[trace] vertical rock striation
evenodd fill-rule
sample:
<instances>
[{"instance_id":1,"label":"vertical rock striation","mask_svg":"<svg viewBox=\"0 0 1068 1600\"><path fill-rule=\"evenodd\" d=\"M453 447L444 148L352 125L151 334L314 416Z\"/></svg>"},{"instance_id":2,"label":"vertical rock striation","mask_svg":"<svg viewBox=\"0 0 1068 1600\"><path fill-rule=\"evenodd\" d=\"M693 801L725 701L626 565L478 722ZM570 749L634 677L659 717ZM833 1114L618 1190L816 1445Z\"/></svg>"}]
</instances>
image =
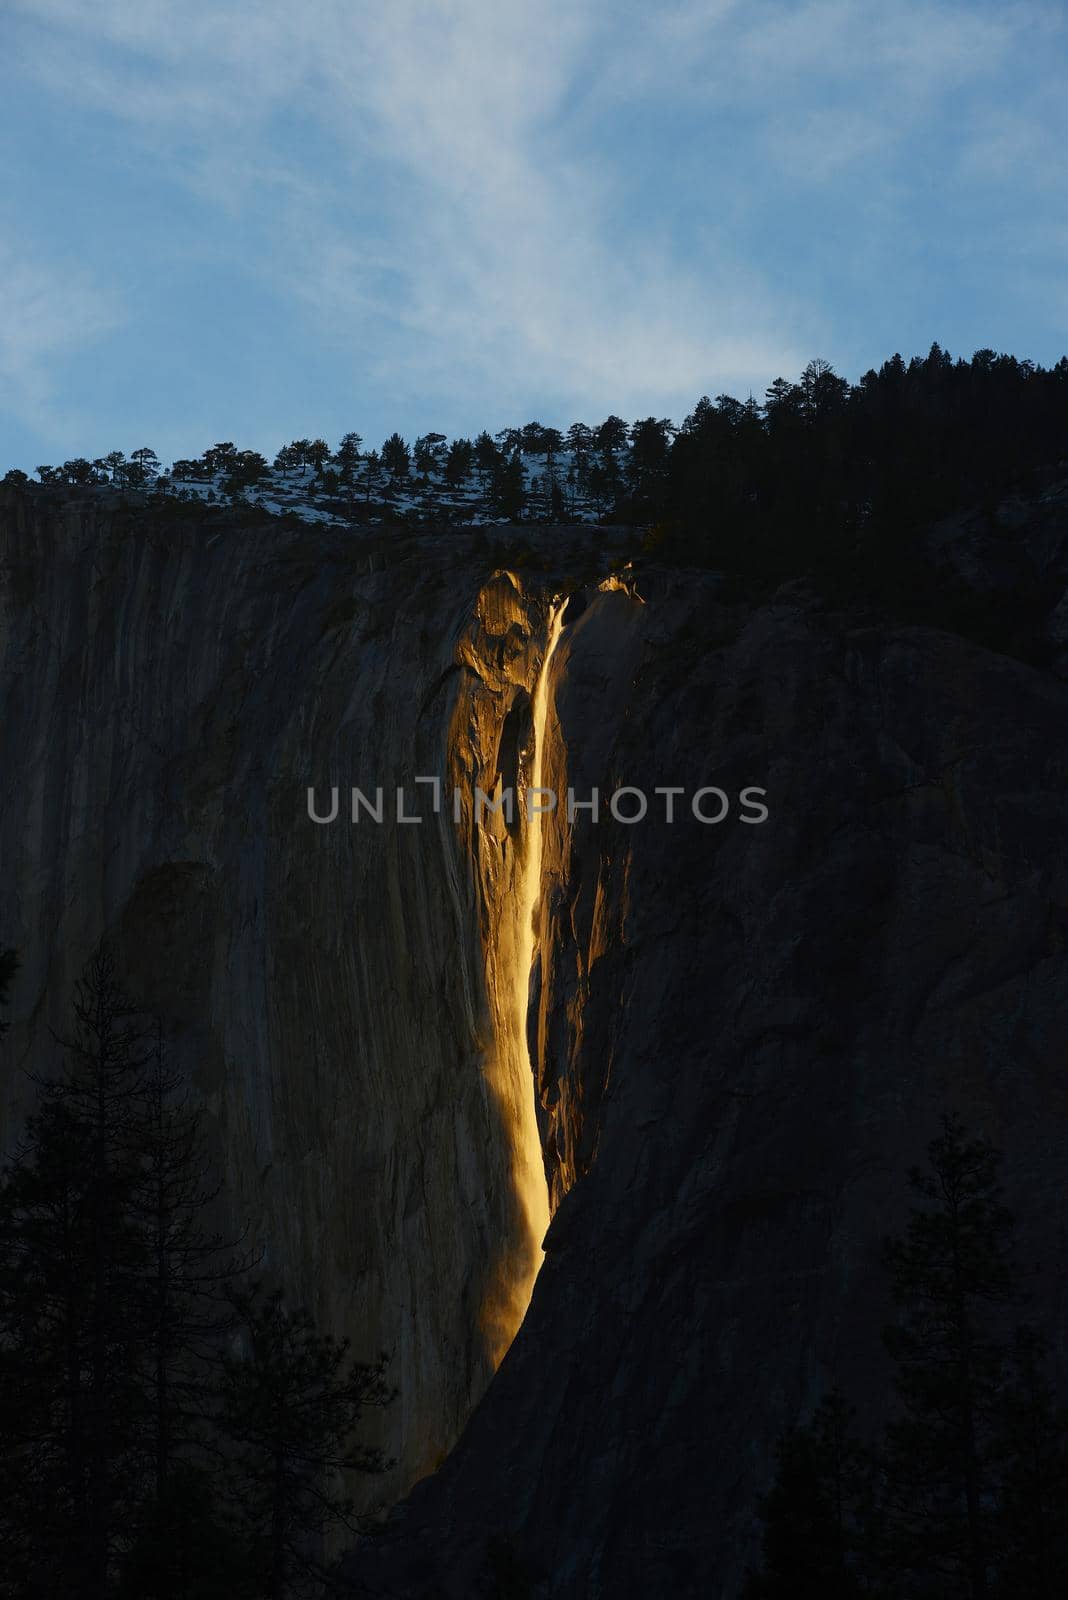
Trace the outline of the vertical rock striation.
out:
<instances>
[{"instance_id":1,"label":"vertical rock striation","mask_svg":"<svg viewBox=\"0 0 1068 1600\"><path fill-rule=\"evenodd\" d=\"M394 1497L449 1455L349 1560L343 1587L462 1600L492 1584L495 1561L527 1572L531 1594L570 1597L738 1594L778 1431L838 1380L877 1422L886 1389L876 1330L886 1311L872 1247L908 1205L901 1177L950 1105L1008 1150L1025 1257L1042 1262L1047 1331L1064 1356L1068 1118L1061 1021L1068 1010L1068 858L1063 827L1068 689L1057 648L1023 660L960 633L832 607L799 584L742 603L715 574L645 566L638 581L604 578L608 531L537 530L542 564L506 571L472 535L361 537L214 521L201 527L44 495L0 502L0 930L25 956L5 1058L8 1134L19 1115L18 1065L41 1065L77 969L101 931L119 943L134 985L169 1021L231 1179L233 1212L269 1243L269 1263L359 1348L391 1347L401 1401L385 1420L398 1465L380 1492ZM529 832L473 799L535 782L599 807L544 818L533 895ZM552 1215L528 1312L502 1360L536 1267L531 1114L537 1118ZM461 791L459 823L423 789L421 823L396 821L393 791L423 775ZM1042 572L1068 574L1064 508L1040 514ZM384 823L347 820L351 784L384 791ZM962 526L950 551L961 583L990 566ZM703 787L728 797L722 822L698 822L689 801ZM747 824L738 797L746 786L767 788L768 822ZM309 783L324 807L338 786L340 820L318 827L305 814ZM650 814L635 822L608 797L628 787L647 796ZM527 949L533 952L525 1048L519 1024ZM1049 642L1062 643L1063 600L1049 615ZM659 788L684 790L670 824Z\"/></svg>"},{"instance_id":2,"label":"vertical rock striation","mask_svg":"<svg viewBox=\"0 0 1068 1600\"><path fill-rule=\"evenodd\" d=\"M947 632L834 609L798 584L757 605L730 603L714 574L645 571L636 594L591 590L554 654L546 761L551 783L601 787L602 818L555 816L547 833L533 1035L554 1214L529 1312L491 1387L440 1474L417 1488L380 1540L350 1559L349 1577L397 1596L470 1596L504 1570L525 1572L532 1595L736 1595L757 1548L756 1501L771 1477L775 1436L839 1382L877 1426L887 1400L878 1329L890 1313L875 1247L883 1233L904 1223L907 1172L951 1106L1007 1150L1024 1257L1042 1265L1039 1311L1058 1352L1067 1337L1068 1123L1062 1020L1068 1012L1068 857L1063 824L1068 684L1053 673ZM703 826L681 800L675 821L618 822L602 801L617 787L719 787L732 801L723 823ZM768 822L744 824L736 799L748 785L767 788Z\"/></svg>"},{"instance_id":3,"label":"vertical rock striation","mask_svg":"<svg viewBox=\"0 0 1068 1600\"><path fill-rule=\"evenodd\" d=\"M395 1468L368 1491L387 1502L441 1462L483 1391L523 1312L548 1213L544 1172L517 1143L517 1126L534 1130L532 1085L518 1081L497 994L514 993L514 885L524 857L512 841L491 856L489 833L440 809L416 776L436 776L445 791L524 758L524 721L544 646L545 603L528 610L508 578L487 582L493 566L470 537L371 539L220 518L200 525L80 498L5 495L0 511L0 929L23 954L0 1096L0 1134L10 1144L28 1102L24 1070L45 1067L80 967L102 935L113 940L133 991L163 1017L178 1061L207 1109L213 1152L225 1172L229 1217L266 1246L265 1266L359 1350L390 1349L398 1402L381 1420ZM351 821L351 786L382 795L383 822ZM338 789L338 820L317 826L306 810L309 785L323 817ZM523 1206L516 1179L541 1186L541 1218ZM397 822L397 786L423 821Z\"/></svg>"}]
</instances>

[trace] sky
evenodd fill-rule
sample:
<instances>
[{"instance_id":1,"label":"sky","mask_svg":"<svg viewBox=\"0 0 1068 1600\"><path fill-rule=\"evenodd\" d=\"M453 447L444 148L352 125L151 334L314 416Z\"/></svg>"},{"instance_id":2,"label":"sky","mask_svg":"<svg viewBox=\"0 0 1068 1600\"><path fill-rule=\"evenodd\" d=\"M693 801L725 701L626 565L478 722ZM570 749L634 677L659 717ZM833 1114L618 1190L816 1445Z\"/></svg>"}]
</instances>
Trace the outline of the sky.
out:
<instances>
[{"instance_id":1,"label":"sky","mask_svg":"<svg viewBox=\"0 0 1068 1600\"><path fill-rule=\"evenodd\" d=\"M895 352L924 354L935 339L957 356L988 346L1050 365L1068 350L1068 4L1041 0L677 0L643 6L620 0L138 0L0 0L0 470L151 445L166 462L224 439L270 455L289 438L361 432L370 448L391 432L469 435L534 420L555 425L654 415L681 421L702 394L756 394L819 355L852 380Z\"/></svg>"}]
</instances>

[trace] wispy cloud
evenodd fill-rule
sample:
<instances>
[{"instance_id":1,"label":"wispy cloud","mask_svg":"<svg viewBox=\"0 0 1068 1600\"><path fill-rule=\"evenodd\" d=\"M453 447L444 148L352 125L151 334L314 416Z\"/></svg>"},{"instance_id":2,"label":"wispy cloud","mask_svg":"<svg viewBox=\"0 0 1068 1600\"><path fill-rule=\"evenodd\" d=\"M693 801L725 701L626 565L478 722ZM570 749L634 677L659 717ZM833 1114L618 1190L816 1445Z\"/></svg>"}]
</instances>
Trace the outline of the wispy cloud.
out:
<instances>
[{"instance_id":1,"label":"wispy cloud","mask_svg":"<svg viewBox=\"0 0 1068 1600\"><path fill-rule=\"evenodd\" d=\"M57 362L113 332L121 323L121 310L112 296L75 265L63 265L34 258L23 243L17 252L11 244L0 242L0 387L8 411L32 422L51 419L64 402L58 393Z\"/></svg>"},{"instance_id":2,"label":"wispy cloud","mask_svg":"<svg viewBox=\"0 0 1068 1600\"><path fill-rule=\"evenodd\" d=\"M534 394L561 411L667 409L709 387L742 390L847 341L836 293L844 263L874 274L896 259L893 244L935 162L976 193L1037 153L1048 190L1056 190L1056 62L1064 44L1064 14L1054 4L943 0L679 0L654 9L604 0L401 1L359 9L342 0L95 0L8 0L13 61L60 102L124 125L130 150L219 219L217 258L270 286L324 350L408 414L460 397L473 419ZM798 231L797 271L775 229ZM858 284L854 321L867 302Z\"/></svg>"},{"instance_id":3,"label":"wispy cloud","mask_svg":"<svg viewBox=\"0 0 1068 1600\"><path fill-rule=\"evenodd\" d=\"M221 206L247 205L268 188L278 199L269 270L384 376L473 386L504 369L566 396L579 408L614 394L618 403L662 404L685 388L697 393L713 372L725 383L800 358L787 331L804 319L723 248L714 260L686 264L665 243L639 237L621 254L619 219L610 216L614 175L604 152L566 146L560 114L605 43L602 9L524 0L504 8L472 0L448 8L407 0L356 18L349 7L327 0L295 10L287 4L150 6L107 0L89 13L75 0L16 1L59 41L34 62L28 43L22 62L58 91L125 119L157 157ZM337 151L336 165L312 173L295 162L277 123L290 111L312 114ZM380 184L372 232L360 238L346 220L348 191ZM383 336L388 325L407 333L401 343Z\"/></svg>"}]
</instances>

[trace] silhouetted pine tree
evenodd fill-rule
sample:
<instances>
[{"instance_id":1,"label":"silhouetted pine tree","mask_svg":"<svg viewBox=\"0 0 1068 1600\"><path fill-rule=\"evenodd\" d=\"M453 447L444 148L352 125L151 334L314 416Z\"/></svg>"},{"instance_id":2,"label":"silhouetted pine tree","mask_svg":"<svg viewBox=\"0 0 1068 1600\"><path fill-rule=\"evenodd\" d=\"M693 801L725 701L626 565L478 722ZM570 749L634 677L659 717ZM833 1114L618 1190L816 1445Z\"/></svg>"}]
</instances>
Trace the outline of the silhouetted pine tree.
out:
<instances>
[{"instance_id":1,"label":"silhouetted pine tree","mask_svg":"<svg viewBox=\"0 0 1068 1600\"><path fill-rule=\"evenodd\" d=\"M473 467L475 458L474 447L469 439L457 438L452 441L446 454L444 468L445 484L454 489L462 486Z\"/></svg>"},{"instance_id":2,"label":"silhouetted pine tree","mask_svg":"<svg viewBox=\"0 0 1068 1600\"><path fill-rule=\"evenodd\" d=\"M494 473L491 493L496 510L509 521L520 521L526 508L527 494L521 454L517 448L506 460L500 460Z\"/></svg>"},{"instance_id":3,"label":"silhouetted pine tree","mask_svg":"<svg viewBox=\"0 0 1068 1600\"><path fill-rule=\"evenodd\" d=\"M632 502L632 514L640 518L653 506L662 502L669 469L671 424L668 420L649 417L635 422L630 429L630 448L626 476Z\"/></svg>"},{"instance_id":4,"label":"silhouetted pine tree","mask_svg":"<svg viewBox=\"0 0 1068 1600\"><path fill-rule=\"evenodd\" d=\"M762 1506L764 1529L761 1569L748 1575L743 1600L851 1600L868 1592L860 1574L860 1550L870 1491L870 1464L852 1432L854 1414L836 1390L823 1402L810 1425L792 1429L779 1441L776 1479Z\"/></svg>"},{"instance_id":5,"label":"silhouetted pine tree","mask_svg":"<svg viewBox=\"0 0 1068 1600\"><path fill-rule=\"evenodd\" d=\"M328 441L318 438L307 442L305 455L308 462L319 476L321 477L325 463L329 460L331 453Z\"/></svg>"},{"instance_id":6,"label":"silhouetted pine tree","mask_svg":"<svg viewBox=\"0 0 1068 1600\"><path fill-rule=\"evenodd\" d=\"M129 1550L125 1553L115 1588L116 1600L261 1600L261 1593L225 1496L222 1472L210 1470L204 1463L180 1459L170 1473L165 1499L145 1505Z\"/></svg>"},{"instance_id":7,"label":"silhouetted pine tree","mask_svg":"<svg viewBox=\"0 0 1068 1600\"><path fill-rule=\"evenodd\" d=\"M233 1294L240 1351L223 1355L219 1426L229 1451L230 1494L257 1586L256 1593L277 1600L313 1589L323 1575L323 1533L339 1524L355 1529L353 1504L340 1479L345 1472L378 1472L386 1464L380 1451L359 1444L354 1436L367 1409L387 1405L393 1397L384 1380L385 1357L369 1365L350 1360L348 1343L318 1333L306 1310L287 1311L281 1290L269 1294L254 1286Z\"/></svg>"},{"instance_id":8,"label":"silhouetted pine tree","mask_svg":"<svg viewBox=\"0 0 1068 1600\"><path fill-rule=\"evenodd\" d=\"M381 477L381 464L378 452L372 450L366 459L365 472L365 503L369 505L374 491L378 487Z\"/></svg>"},{"instance_id":9,"label":"silhouetted pine tree","mask_svg":"<svg viewBox=\"0 0 1068 1600\"><path fill-rule=\"evenodd\" d=\"M929 1150L929 1169L913 1169L909 1181L922 1199L901 1236L884 1241L884 1259L891 1272L898 1319L883 1335L896 1367L897 1412L878 1451L858 1445L851 1433L852 1414L834 1394L808 1427L793 1429L781 1440L776 1480L763 1505L763 1564L749 1579L744 1600L865 1595L888 1600L1050 1600L1063 1593L1068 1561L1068 1417L1053 1397L1042 1336L1029 1326L1011 1327L1021 1284L1012 1249L1013 1224L997 1183L1001 1156L986 1139L969 1137L957 1117L947 1116Z\"/></svg>"},{"instance_id":10,"label":"silhouetted pine tree","mask_svg":"<svg viewBox=\"0 0 1068 1600\"><path fill-rule=\"evenodd\" d=\"M154 1044L118 980L106 951L89 962L74 995L74 1030L59 1040L63 1070L37 1081L38 1101L15 1157L0 1180L0 1432L0 1593L102 1597L121 1571L124 1592L160 1597L199 1593L182 1535L195 1506L213 1504L211 1432L215 1374L210 1360L232 1317L224 1294L249 1261L234 1259L232 1242L206 1230L205 1214L215 1197L201 1147L199 1115L182 1101L178 1076L167 1069L159 1029ZM200 1551L219 1545L222 1534L210 1518L195 1543ZM131 1591L129 1571L141 1574Z\"/></svg>"},{"instance_id":11,"label":"silhouetted pine tree","mask_svg":"<svg viewBox=\"0 0 1068 1600\"><path fill-rule=\"evenodd\" d=\"M395 483L408 476L411 462L410 450L405 440L395 431L383 444L381 452L381 467L390 474L391 481Z\"/></svg>"},{"instance_id":12,"label":"silhouetted pine tree","mask_svg":"<svg viewBox=\"0 0 1068 1600\"><path fill-rule=\"evenodd\" d=\"M481 431L474 442L474 462L478 472L483 491L492 483L499 468L501 456L497 445L493 439L486 431Z\"/></svg>"},{"instance_id":13,"label":"silhouetted pine tree","mask_svg":"<svg viewBox=\"0 0 1068 1600\"><path fill-rule=\"evenodd\" d=\"M357 432L347 432L340 441L335 459L340 469L340 482L347 487L352 484L355 472L361 460L362 438Z\"/></svg>"},{"instance_id":14,"label":"silhouetted pine tree","mask_svg":"<svg viewBox=\"0 0 1068 1600\"><path fill-rule=\"evenodd\" d=\"M905 1594L981 1600L995 1593L1003 1540L999 1500L1003 1462L998 1430L1010 1368L1010 1346L1006 1334L1006 1310L1018 1297L1018 1279L1012 1253L1013 1218L1003 1204L997 1177L1001 1156L984 1138L969 1138L958 1118L946 1115L939 1136L929 1145L929 1169L910 1172L910 1184L925 1203L913 1210L904 1235L884 1241L884 1260L890 1271L898 1315L883 1337L895 1365L899 1415L888 1426L881 1466L882 1490L878 1557Z\"/></svg>"},{"instance_id":15,"label":"silhouetted pine tree","mask_svg":"<svg viewBox=\"0 0 1068 1600\"><path fill-rule=\"evenodd\" d=\"M1056 1402L1046 1372L1046 1343L1031 1328L1018 1329L1010 1355L1010 1380L997 1405L994 1428L994 1453L998 1468L999 1506L999 1568L995 1592L999 1600L1053 1600L1064 1593L1068 1562L1068 1415Z\"/></svg>"},{"instance_id":16,"label":"silhouetted pine tree","mask_svg":"<svg viewBox=\"0 0 1068 1600\"><path fill-rule=\"evenodd\" d=\"M142 1390L143 1496L130 1530L133 1547L123 1564L127 1584L136 1573L144 1595L182 1596L195 1571L185 1535L199 1510L210 1514L198 1538L199 1560L208 1542L222 1558L227 1534L216 1518L217 1454L213 1449L214 1401L219 1345L233 1327L228 1295L238 1277L254 1263L251 1251L237 1257L241 1241L208 1229L206 1220L221 1190L211 1179L202 1133L202 1113L187 1101L181 1076L167 1066L161 1030L158 1023L155 1042L144 1072L143 1099L135 1137L141 1172L131 1197L131 1213L145 1246L144 1271L137 1284L138 1322L143 1329L139 1375ZM153 1588L145 1588L151 1570Z\"/></svg>"},{"instance_id":17,"label":"silhouetted pine tree","mask_svg":"<svg viewBox=\"0 0 1068 1600\"><path fill-rule=\"evenodd\" d=\"M150 447L145 446L132 451L127 469L127 481L134 485L142 486L150 484L159 474L160 464L156 452Z\"/></svg>"},{"instance_id":18,"label":"silhouetted pine tree","mask_svg":"<svg viewBox=\"0 0 1068 1600\"><path fill-rule=\"evenodd\" d=\"M139 1369L144 1330L139 1286L146 1268L145 1241L134 1220L134 1196L140 1177L137 1134L147 1054L134 1009L118 984L110 956L101 953L90 962L75 991L73 1032L58 1041L66 1059L59 1075L38 1081L39 1101L17 1155L0 1184L0 1348L4 1433L3 1538L30 1590L50 1573L60 1592L100 1600L106 1593L118 1536L137 1499L137 1431L142 1409Z\"/></svg>"}]
</instances>

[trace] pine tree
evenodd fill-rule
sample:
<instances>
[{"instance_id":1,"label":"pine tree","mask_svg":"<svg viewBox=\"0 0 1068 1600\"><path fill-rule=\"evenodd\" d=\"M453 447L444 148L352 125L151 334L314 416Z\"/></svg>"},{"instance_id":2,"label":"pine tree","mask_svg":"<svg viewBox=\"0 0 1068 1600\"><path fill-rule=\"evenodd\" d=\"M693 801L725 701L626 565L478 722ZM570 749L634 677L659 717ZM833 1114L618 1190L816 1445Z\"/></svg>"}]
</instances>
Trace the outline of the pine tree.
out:
<instances>
[{"instance_id":1,"label":"pine tree","mask_svg":"<svg viewBox=\"0 0 1068 1600\"><path fill-rule=\"evenodd\" d=\"M341 470L340 475L342 484L350 485L361 460L362 440L360 434L353 432L347 432L340 441L336 455L336 461Z\"/></svg>"},{"instance_id":2,"label":"pine tree","mask_svg":"<svg viewBox=\"0 0 1068 1600\"><path fill-rule=\"evenodd\" d=\"M586 475L586 483L589 495L592 499L599 514L603 515L613 509L622 490L623 482L619 464L615 456L607 452L602 458L591 463Z\"/></svg>"},{"instance_id":3,"label":"pine tree","mask_svg":"<svg viewBox=\"0 0 1068 1600\"><path fill-rule=\"evenodd\" d=\"M473 468L475 456L474 447L469 439L457 438L452 441L446 455L444 467L444 476L446 484L453 489L461 488Z\"/></svg>"},{"instance_id":4,"label":"pine tree","mask_svg":"<svg viewBox=\"0 0 1068 1600\"><path fill-rule=\"evenodd\" d=\"M306 1310L287 1311L281 1291L266 1293L256 1285L233 1295L241 1343L240 1354L224 1353L219 1425L229 1446L234 1500L260 1592L270 1600L283 1600L323 1574L323 1533L337 1525L355 1528L353 1503L339 1481L343 1473L378 1473L386 1464L380 1451L358 1444L354 1437L367 1409L388 1405L393 1397L384 1380L385 1357L369 1365L350 1360L348 1343L318 1333Z\"/></svg>"},{"instance_id":5,"label":"pine tree","mask_svg":"<svg viewBox=\"0 0 1068 1600\"><path fill-rule=\"evenodd\" d=\"M474 460L484 492L488 484L492 482L500 466L501 454L496 443L487 432L483 431L476 438L474 446Z\"/></svg>"},{"instance_id":6,"label":"pine tree","mask_svg":"<svg viewBox=\"0 0 1068 1600\"><path fill-rule=\"evenodd\" d=\"M393 483L407 477L410 469L410 453L408 445L398 433L394 432L384 443L381 452L381 465L390 475Z\"/></svg>"},{"instance_id":7,"label":"pine tree","mask_svg":"<svg viewBox=\"0 0 1068 1600\"><path fill-rule=\"evenodd\" d=\"M313 468L317 475L321 476L325 462L330 458L330 447L326 440L319 438L306 443L305 457L308 462Z\"/></svg>"},{"instance_id":8,"label":"pine tree","mask_svg":"<svg viewBox=\"0 0 1068 1600\"><path fill-rule=\"evenodd\" d=\"M627 469L627 476L631 492L639 503L648 506L653 502L667 476L669 468L671 424L668 420L649 417L633 423L630 433L631 448Z\"/></svg>"},{"instance_id":9,"label":"pine tree","mask_svg":"<svg viewBox=\"0 0 1068 1600\"><path fill-rule=\"evenodd\" d=\"M540 422L531 421L519 430L520 448L523 453L536 456L545 454L545 428Z\"/></svg>"},{"instance_id":10,"label":"pine tree","mask_svg":"<svg viewBox=\"0 0 1068 1600\"><path fill-rule=\"evenodd\" d=\"M1009 1367L1010 1349L1005 1334L1005 1311L1019 1295L1012 1253L1013 1218L1003 1205L998 1181L999 1153L985 1139L969 1139L959 1118L946 1115L939 1136L929 1146L929 1171L912 1170L910 1184L925 1203L912 1211L904 1236L884 1241L883 1256L891 1275L898 1316L883 1337L895 1365L899 1415L888 1427L883 1459L881 1558L887 1570L918 1594L936 1593L945 1600L981 1600L992 1594L999 1549L997 1420Z\"/></svg>"},{"instance_id":11,"label":"pine tree","mask_svg":"<svg viewBox=\"0 0 1068 1600\"><path fill-rule=\"evenodd\" d=\"M238 453L235 444L231 441L221 441L206 449L201 459L204 476L209 477L231 470Z\"/></svg>"},{"instance_id":12,"label":"pine tree","mask_svg":"<svg viewBox=\"0 0 1068 1600\"><path fill-rule=\"evenodd\" d=\"M443 450L446 440L446 436L435 431L417 438L414 448L414 462L417 470L424 478L441 469Z\"/></svg>"},{"instance_id":13,"label":"pine tree","mask_svg":"<svg viewBox=\"0 0 1068 1600\"><path fill-rule=\"evenodd\" d=\"M129 1550L125 1553L115 1590L117 1600L262 1600L226 1498L224 1476L202 1462L182 1459L175 1464L164 1503L149 1502L138 1521Z\"/></svg>"},{"instance_id":14,"label":"pine tree","mask_svg":"<svg viewBox=\"0 0 1068 1600\"><path fill-rule=\"evenodd\" d=\"M527 500L524 470L520 453L517 449L506 461L500 461L494 477L492 495L496 509L509 521L518 521L522 518Z\"/></svg>"},{"instance_id":15,"label":"pine tree","mask_svg":"<svg viewBox=\"0 0 1068 1600\"><path fill-rule=\"evenodd\" d=\"M210 1406L212 1357L232 1321L226 1298L231 1285L254 1264L254 1253L237 1254L243 1241L206 1228L206 1218L220 1195L220 1185L212 1182L203 1137L202 1113L188 1102L181 1075L168 1067L159 1024L155 1042L144 1072L139 1123L135 1134L141 1174L131 1198L131 1211L145 1244L146 1270L138 1290L142 1303L138 1320L144 1327L143 1383L147 1402L145 1428L155 1503L166 1505L174 1463L200 1444Z\"/></svg>"},{"instance_id":16,"label":"pine tree","mask_svg":"<svg viewBox=\"0 0 1068 1600\"><path fill-rule=\"evenodd\" d=\"M613 455L625 448L628 442L629 432L624 419L612 414L594 430L594 443L597 450L606 455Z\"/></svg>"},{"instance_id":17,"label":"pine tree","mask_svg":"<svg viewBox=\"0 0 1068 1600\"><path fill-rule=\"evenodd\" d=\"M242 451L235 454L230 463L228 475L221 486L224 492L236 498L247 488L261 482L267 473L268 465L265 458L255 451Z\"/></svg>"},{"instance_id":18,"label":"pine tree","mask_svg":"<svg viewBox=\"0 0 1068 1600\"><path fill-rule=\"evenodd\" d=\"M214 1503L211 1430L215 1399L214 1349L231 1324L226 1292L252 1259L204 1224L217 1190L208 1182L199 1115L181 1096L179 1076L168 1069L158 1028L154 1045L117 980L112 959L105 951L91 960L75 992L73 1032L61 1041L63 1070L37 1082L38 1102L17 1155L0 1182L0 1513L0 1595L54 1591L93 1600L111 1593L116 1574L141 1597L203 1593L181 1587L193 1570L176 1532L199 1505ZM223 1531L208 1519L197 1548L218 1544Z\"/></svg>"},{"instance_id":19,"label":"pine tree","mask_svg":"<svg viewBox=\"0 0 1068 1600\"><path fill-rule=\"evenodd\" d=\"M381 473L381 462L378 453L372 450L367 457L365 471L365 504L370 505L373 493L380 483Z\"/></svg>"},{"instance_id":20,"label":"pine tree","mask_svg":"<svg viewBox=\"0 0 1068 1600\"><path fill-rule=\"evenodd\" d=\"M122 487L127 481L128 465L124 452L114 449L103 458L103 463L110 476L111 484Z\"/></svg>"},{"instance_id":21,"label":"pine tree","mask_svg":"<svg viewBox=\"0 0 1068 1600\"><path fill-rule=\"evenodd\" d=\"M144 486L154 481L159 474L160 464L156 452L150 447L145 446L131 452L130 460L127 470L127 481L133 485Z\"/></svg>"},{"instance_id":22,"label":"pine tree","mask_svg":"<svg viewBox=\"0 0 1068 1600\"><path fill-rule=\"evenodd\" d=\"M571 425L567 431L565 438L566 447L570 450L575 459L576 464L583 465L592 448L593 440L592 430L585 423L577 422Z\"/></svg>"},{"instance_id":23,"label":"pine tree","mask_svg":"<svg viewBox=\"0 0 1068 1600\"><path fill-rule=\"evenodd\" d=\"M80 1166L85 1151L80 1129L54 1109L31 1122L19 1162L5 1174L0 1193L0 1494L0 1595L15 1596L35 1592L34 1583L47 1592L66 1577L73 1585L87 1544L86 1351L89 1294L85 1271L89 1245L83 1218L84 1181Z\"/></svg>"},{"instance_id":24,"label":"pine tree","mask_svg":"<svg viewBox=\"0 0 1068 1600\"><path fill-rule=\"evenodd\" d=\"M508 456L523 448L523 430L518 428L510 427L499 430L494 437L499 451L502 456Z\"/></svg>"},{"instance_id":25,"label":"pine tree","mask_svg":"<svg viewBox=\"0 0 1068 1600\"><path fill-rule=\"evenodd\" d=\"M762 1570L748 1575L744 1600L850 1600L867 1592L859 1572L861 1532L867 1504L869 1473L867 1458L852 1433L854 1414L836 1390L820 1406L811 1424L788 1431L779 1442L776 1479L761 1508L764 1526Z\"/></svg>"},{"instance_id":26,"label":"pine tree","mask_svg":"<svg viewBox=\"0 0 1068 1600\"><path fill-rule=\"evenodd\" d=\"M111 958L104 952L90 961L74 995L74 1031L58 1041L66 1058L60 1074L38 1081L39 1101L17 1155L0 1188L0 1330L6 1434L15 1446L6 1453L5 1535L29 1569L45 1561L73 1594L99 1600L106 1592L118 1534L134 1503L139 1395L137 1372L142 1325L136 1284L145 1267L144 1243L130 1216L139 1173L134 1133L147 1058L134 1010L118 983Z\"/></svg>"},{"instance_id":27,"label":"pine tree","mask_svg":"<svg viewBox=\"0 0 1068 1600\"><path fill-rule=\"evenodd\" d=\"M995 1411L994 1454L998 1464L1000 1561L996 1593L999 1600L1054 1600L1063 1593L1068 1564L1068 1416L1055 1399L1046 1373L1047 1353L1045 1342L1032 1328L1018 1328L1009 1357L1010 1379Z\"/></svg>"},{"instance_id":28,"label":"pine tree","mask_svg":"<svg viewBox=\"0 0 1068 1600\"><path fill-rule=\"evenodd\" d=\"M540 450L546 457L547 461L551 464L564 448L564 437L560 430L553 427L543 427L541 431Z\"/></svg>"}]
</instances>

